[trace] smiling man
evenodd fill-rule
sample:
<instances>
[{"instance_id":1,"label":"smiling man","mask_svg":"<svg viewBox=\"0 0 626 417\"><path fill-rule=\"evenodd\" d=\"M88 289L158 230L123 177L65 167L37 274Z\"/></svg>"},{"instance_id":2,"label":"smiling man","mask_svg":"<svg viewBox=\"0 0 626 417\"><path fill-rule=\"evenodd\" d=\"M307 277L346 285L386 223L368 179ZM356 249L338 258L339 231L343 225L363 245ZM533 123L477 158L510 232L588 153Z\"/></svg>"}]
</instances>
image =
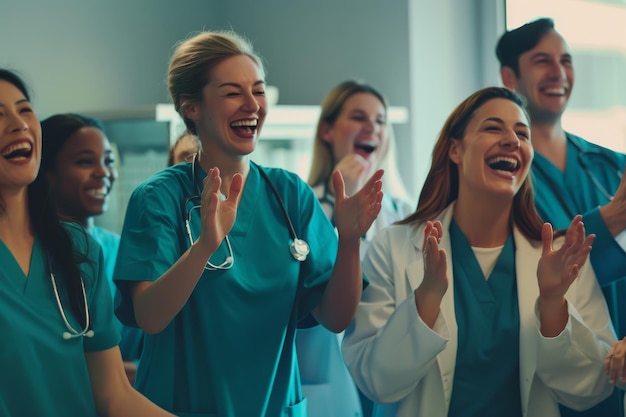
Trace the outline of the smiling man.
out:
<instances>
[{"instance_id":1,"label":"smiling man","mask_svg":"<svg viewBox=\"0 0 626 417\"><path fill-rule=\"evenodd\" d=\"M566 41L555 29L553 19L542 18L505 33L498 42L496 53L501 66L501 76L504 85L526 97L531 123L531 133L535 156L532 166L536 206L542 218L560 229L566 228L576 214L582 214L586 231L597 235L591 254L591 261L607 302L619 338L626 336L626 266L626 183L620 179L626 163L626 156L587 141L563 129L561 119L569 100L574 83L573 59ZM616 390L611 397L588 411L579 413L563 408L562 416L619 416L624 412L621 404L623 393Z\"/></svg>"}]
</instances>

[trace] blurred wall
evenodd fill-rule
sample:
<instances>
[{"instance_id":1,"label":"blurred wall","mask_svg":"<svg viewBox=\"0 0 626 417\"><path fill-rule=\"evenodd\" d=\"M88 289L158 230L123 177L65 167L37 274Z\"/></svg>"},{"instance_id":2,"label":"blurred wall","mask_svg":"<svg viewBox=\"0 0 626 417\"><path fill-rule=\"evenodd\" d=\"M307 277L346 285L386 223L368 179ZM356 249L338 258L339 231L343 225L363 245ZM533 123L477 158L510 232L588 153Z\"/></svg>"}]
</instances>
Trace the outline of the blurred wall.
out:
<instances>
[{"instance_id":1,"label":"blurred wall","mask_svg":"<svg viewBox=\"0 0 626 417\"><path fill-rule=\"evenodd\" d=\"M410 107L410 124L396 127L399 169L411 194L417 196L434 138L444 119L461 98L485 83L482 65L484 50L478 45L495 23L483 13L504 0L314 0L227 0L135 0L131 1L57 0L31 0L17 1L0 0L0 66L19 70L33 89L33 100L40 117L67 111L104 111L136 108L169 101L165 81L168 61L173 44L197 30L231 28L247 36L266 60L269 83L280 87L280 104L319 104L329 89L346 78L361 78L379 88L393 105Z\"/></svg>"}]
</instances>

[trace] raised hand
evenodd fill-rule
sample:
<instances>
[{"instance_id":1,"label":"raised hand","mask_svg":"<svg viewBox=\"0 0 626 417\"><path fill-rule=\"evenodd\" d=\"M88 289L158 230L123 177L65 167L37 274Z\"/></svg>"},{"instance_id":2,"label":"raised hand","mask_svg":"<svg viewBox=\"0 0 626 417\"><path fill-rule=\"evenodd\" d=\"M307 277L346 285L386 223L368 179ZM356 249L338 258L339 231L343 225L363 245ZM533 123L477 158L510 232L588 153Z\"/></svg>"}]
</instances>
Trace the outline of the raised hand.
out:
<instances>
[{"instance_id":1,"label":"raised hand","mask_svg":"<svg viewBox=\"0 0 626 417\"><path fill-rule=\"evenodd\" d=\"M378 170L374 174L354 196L347 196L345 192L345 186L341 172L335 169L333 172L333 184L335 191L335 205L334 220L340 238L352 240L361 238L367 231L380 212L383 194L382 189L382 182L383 170Z\"/></svg>"},{"instance_id":2,"label":"raised hand","mask_svg":"<svg viewBox=\"0 0 626 417\"><path fill-rule=\"evenodd\" d=\"M437 221L433 222L427 221L424 232L424 239L422 247L422 254L424 261L424 278L414 293L418 313L426 325L433 328L440 311L441 302L449 284L447 273L447 268L446 253L444 249L440 249L439 246L443 232L441 222Z\"/></svg>"},{"instance_id":3,"label":"raised hand","mask_svg":"<svg viewBox=\"0 0 626 417\"><path fill-rule=\"evenodd\" d=\"M421 286L423 290L430 292L439 297L443 297L448 287L447 267L445 250L438 247L443 233L441 221L432 222L428 220L424 232L424 239L422 249L422 254L424 261L424 277Z\"/></svg>"},{"instance_id":4,"label":"raised hand","mask_svg":"<svg viewBox=\"0 0 626 417\"><path fill-rule=\"evenodd\" d=\"M238 205L240 200L243 181L242 174L237 174L233 175L230 186L227 200L222 200L220 193L220 188L222 183L219 168L215 167L209 170L206 177L203 181L204 186L201 197L201 216L202 228L198 241L206 247L211 252L215 251L232 228L235 222Z\"/></svg>"},{"instance_id":5,"label":"raised hand","mask_svg":"<svg viewBox=\"0 0 626 417\"><path fill-rule=\"evenodd\" d=\"M586 236L581 214L577 215L570 224L567 230L564 244L556 251L552 250L553 240L553 228L548 222L544 224L542 230L542 241L543 245L542 256L538 265L537 273L540 295L541 299L550 300L562 299L572 283L577 277L582 266L587 261L595 235Z\"/></svg>"},{"instance_id":6,"label":"raised hand","mask_svg":"<svg viewBox=\"0 0 626 417\"><path fill-rule=\"evenodd\" d=\"M344 182L345 190L346 195L351 196L355 194L365 181L365 176L370 169L370 162L368 161L360 155L355 153L349 153L337 163L334 169L340 171Z\"/></svg>"}]
</instances>

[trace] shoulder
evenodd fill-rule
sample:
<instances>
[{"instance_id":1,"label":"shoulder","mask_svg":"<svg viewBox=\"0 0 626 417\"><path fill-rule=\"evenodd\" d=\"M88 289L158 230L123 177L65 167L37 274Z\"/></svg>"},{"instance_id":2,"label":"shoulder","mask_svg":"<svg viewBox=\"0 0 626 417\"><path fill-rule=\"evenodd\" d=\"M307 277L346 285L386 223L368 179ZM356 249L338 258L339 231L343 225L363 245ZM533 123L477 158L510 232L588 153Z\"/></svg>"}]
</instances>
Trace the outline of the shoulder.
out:
<instances>
[{"instance_id":1,"label":"shoulder","mask_svg":"<svg viewBox=\"0 0 626 417\"><path fill-rule=\"evenodd\" d=\"M75 250L84 255L90 255L93 251L93 247L98 247L97 241L91 236L89 234L86 229L79 225L75 223L62 221L61 223L69 235Z\"/></svg>"},{"instance_id":2,"label":"shoulder","mask_svg":"<svg viewBox=\"0 0 626 417\"><path fill-rule=\"evenodd\" d=\"M591 151L601 153L607 155L612 155L617 158L624 160L626 160L626 155L589 141L584 139L581 137L568 132L566 132L567 137L569 141L573 143L580 151L587 152Z\"/></svg>"},{"instance_id":3,"label":"shoulder","mask_svg":"<svg viewBox=\"0 0 626 417\"><path fill-rule=\"evenodd\" d=\"M407 217L414 212L415 208L412 203L403 198L392 196L385 194L384 196L383 205L392 209L397 215L398 219L403 219Z\"/></svg>"},{"instance_id":4,"label":"shoulder","mask_svg":"<svg viewBox=\"0 0 626 417\"><path fill-rule=\"evenodd\" d=\"M162 199L168 196L178 198L182 192L187 192L187 190L192 188L193 184L191 164L178 164L174 166L166 168L156 173L150 178L137 186L132 194L132 199L141 198L147 198Z\"/></svg>"},{"instance_id":5,"label":"shoulder","mask_svg":"<svg viewBox=\"0 0 626 417\"><path fill-rule=\"evenodd\" d=\"M119 245L120 238L119 234L106 229L95 226L91 230L91 235L103 248L108 247L113 247Z\"/></svg>"}]
</instances>

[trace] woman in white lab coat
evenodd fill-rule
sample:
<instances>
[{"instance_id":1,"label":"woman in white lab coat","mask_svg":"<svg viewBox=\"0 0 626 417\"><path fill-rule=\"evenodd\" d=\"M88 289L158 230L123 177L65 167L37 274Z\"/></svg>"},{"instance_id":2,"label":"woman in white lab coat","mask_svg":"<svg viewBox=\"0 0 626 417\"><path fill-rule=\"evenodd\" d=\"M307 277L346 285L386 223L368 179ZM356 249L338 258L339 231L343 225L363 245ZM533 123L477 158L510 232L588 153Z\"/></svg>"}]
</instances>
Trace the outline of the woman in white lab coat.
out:
<instances>
[{"instance_id":1,"label":"woman in white lab coat","mask_svg":"<svg viewBox=\"0 0 626 417\"><path fill-rule=\"evenodd\" d=\"M574 218L565 235L554 242L551 225L542 223L534 208L532 187L528 174L533 158L528 117L521 98L505 88L489 87L475 93L458 106L445 123L433 153L431 166L415 214L377 235L365 257L363 271L370 282L361 299L354 322L347 331L342 353L358 387L377 403L375 416L443 417L448 416L559 416L558 401L574 409L586 409L608 396L613 388L603 370L604 358L615 339L606 304L587 259L594 236L586 236L580 215Z\"/></svg>"}]
</instances>

